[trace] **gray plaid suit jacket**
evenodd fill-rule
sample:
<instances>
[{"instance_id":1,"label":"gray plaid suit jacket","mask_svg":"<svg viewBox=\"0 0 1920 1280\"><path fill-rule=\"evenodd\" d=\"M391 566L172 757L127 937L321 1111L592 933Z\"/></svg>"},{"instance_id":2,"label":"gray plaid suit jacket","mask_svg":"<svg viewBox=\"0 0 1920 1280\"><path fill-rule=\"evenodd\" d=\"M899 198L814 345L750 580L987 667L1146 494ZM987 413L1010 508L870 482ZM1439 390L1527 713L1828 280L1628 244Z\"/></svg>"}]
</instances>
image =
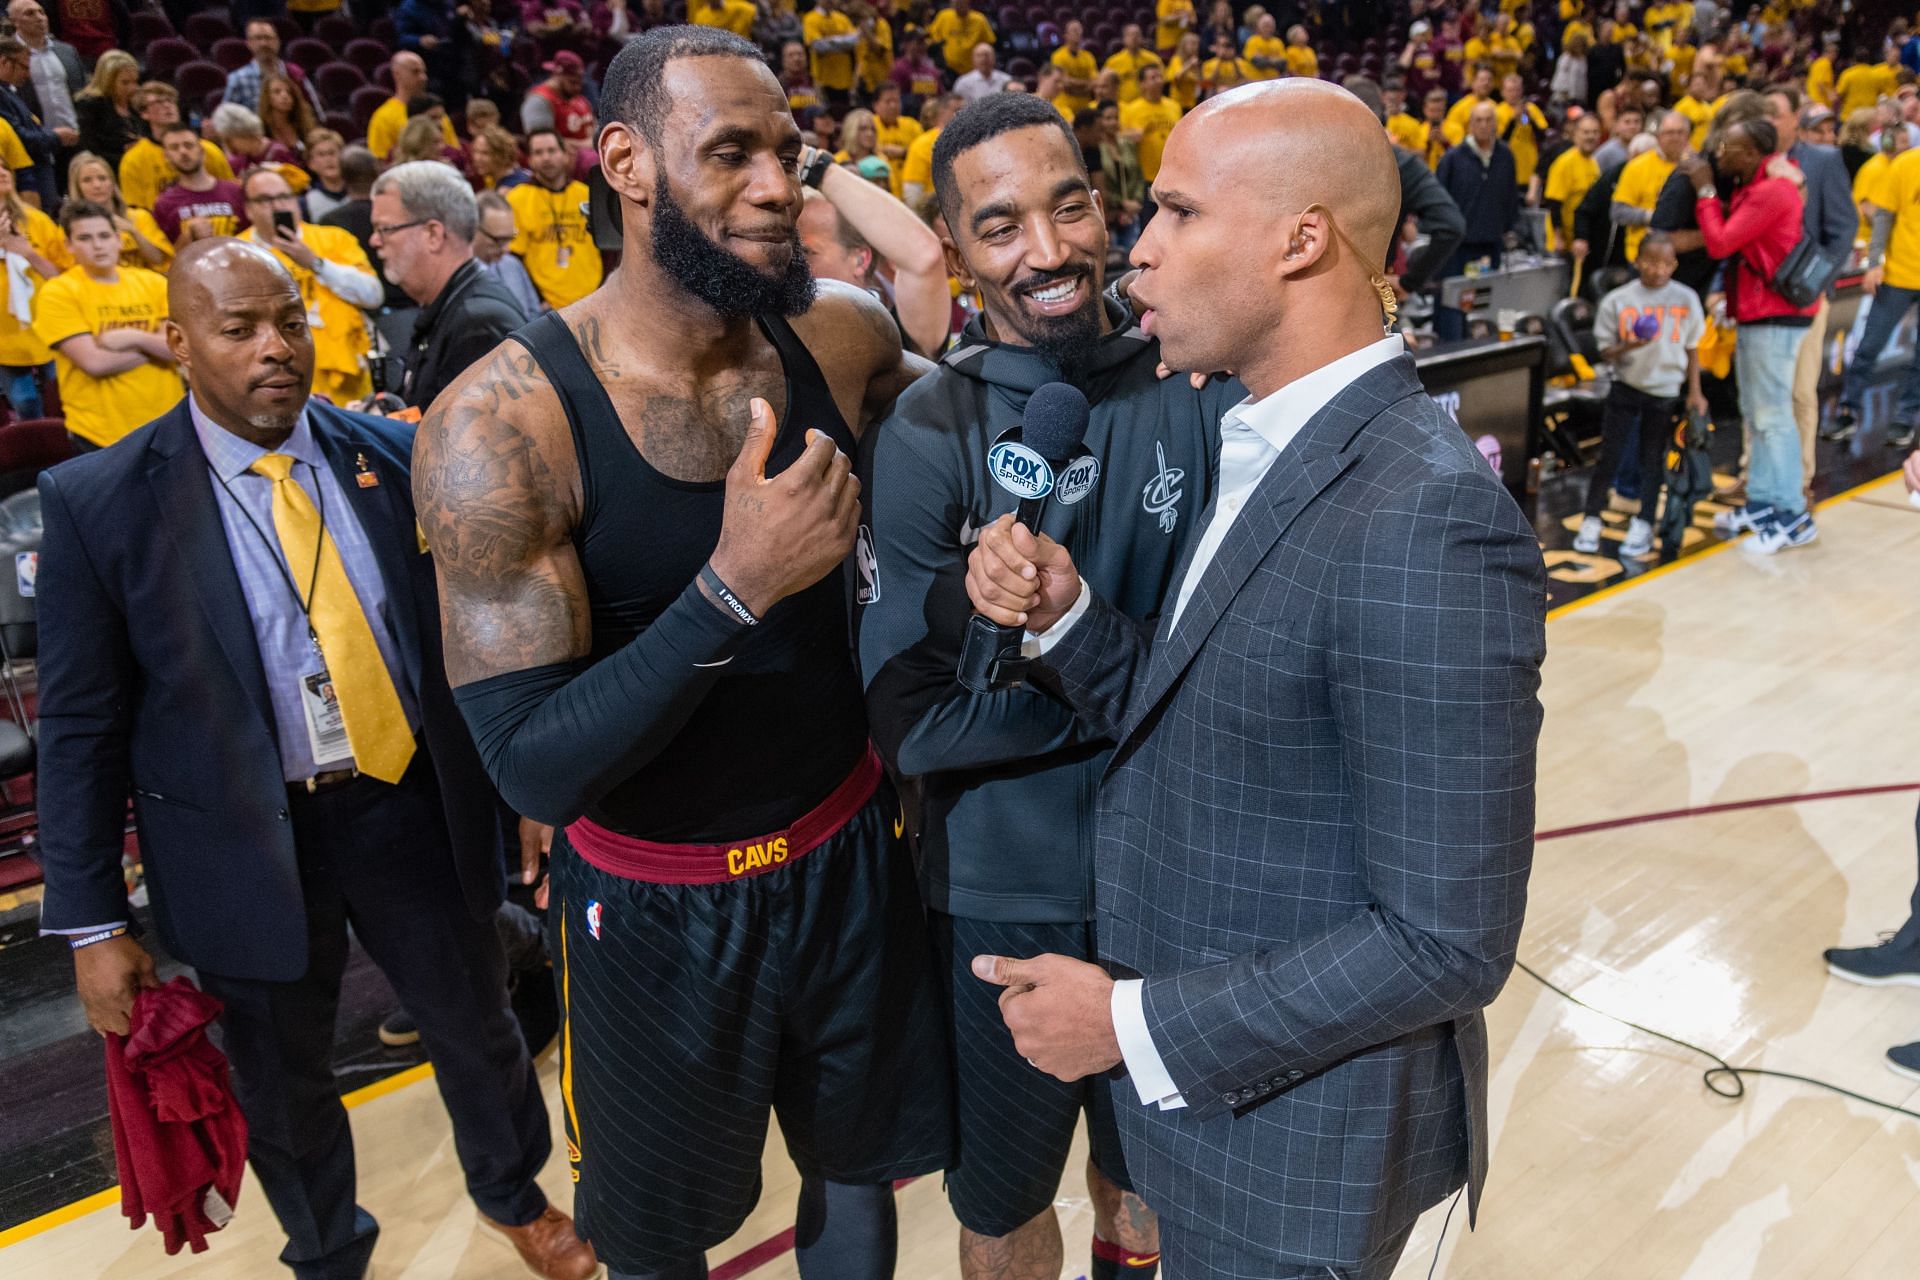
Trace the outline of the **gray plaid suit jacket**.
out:
<instances>
[{"instance_id":1,"label":"gray plaid suit jacket","mask_svg":"<svg viewBox=\"0 0 1920 1280\"><path fill-rule=\"evenodd\" d=\"M1071 703L1119 742L1098 800L1096 897L1099 956L1116 977L1143 976L1146 1022L1187 1108L1142 1107L1127 1080L1115 1082L1129 1171L1141 1196L1170 1222L1290 1266L1355 1266L1464 1181L1475 1211L1486 1168L1487 1038L1481 1011L1501 989L1514 961L1532 855L1539 668L1544 656L1545 567L1532 528L1465 435L1422 390L1409 357L1365 373L1311 419L1253 492L1175 626L1150 636L1098 598L1044 659Z\"/></svg>"}]
</instances>

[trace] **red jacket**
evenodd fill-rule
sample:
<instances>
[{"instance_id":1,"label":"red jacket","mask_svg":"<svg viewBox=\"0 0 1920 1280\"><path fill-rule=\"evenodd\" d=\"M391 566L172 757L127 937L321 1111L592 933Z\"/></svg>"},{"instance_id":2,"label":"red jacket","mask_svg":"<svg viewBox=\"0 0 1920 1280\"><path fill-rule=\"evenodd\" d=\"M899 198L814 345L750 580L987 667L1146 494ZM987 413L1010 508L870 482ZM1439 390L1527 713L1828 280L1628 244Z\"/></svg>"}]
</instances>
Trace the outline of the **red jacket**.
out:
<instances>
[{"instance_id":1,"label":"red jacket","mask_svg":"<svg viewBox=\"0 0 1920 1280\"><path fill-rule=\"evenodd\" d=\"M1731 316L1738 323L1789 316L1812 318L1818 311L1818 301L1806 307L1796 307L1772 288L1771 278L1803 235L1803 198L1798 188L1786 179L1759 176L1735 190L1725 213L1719 199L1697 199L1696 214L1707 252L1716 259L1736 259L1729 267L1728 305Z\"/></svg>"},{"instance_id":2,"label":"red jacket","mask_svg":"<svg viewBox=\"0 0 1920 1280\"><path fill-rule=\"evenodd\" d=\"M247 1127L230 1084L227 1061L204 1033L223 1008L219 1001L200 992L188 978L178 976L162 987L137 992L128 1036L106 1035L107 1084L124 1213L136 1230L152 1215L171 1256L185 1243L196 1253L206 1251L205 1237L225 1225L238 1198L247 1145Z\"/></svg>"}]
</instances>

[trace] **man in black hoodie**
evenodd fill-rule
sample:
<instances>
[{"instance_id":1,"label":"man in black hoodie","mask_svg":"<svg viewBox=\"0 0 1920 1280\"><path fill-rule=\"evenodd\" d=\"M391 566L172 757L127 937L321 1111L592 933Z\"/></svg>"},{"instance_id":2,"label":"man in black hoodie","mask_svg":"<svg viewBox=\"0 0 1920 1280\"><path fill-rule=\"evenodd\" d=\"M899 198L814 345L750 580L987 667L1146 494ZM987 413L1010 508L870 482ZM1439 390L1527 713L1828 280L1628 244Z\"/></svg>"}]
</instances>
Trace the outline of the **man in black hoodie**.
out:
<instances>
[{"instance_id":1,"label":"man in black hoodie","mask_svg":"<svg viewBox=\"0 0 1920 1280\"><path fill-rule=\"evenodd\" d=\"M1002 93L966 106L943 130L933 158L933 181L949 230L949 266L986 304L937 369L909 389L863 445L862 478L870 523L859 535L858 650L874 739L889 765L919 785L921 877L941 955L957 1069L961 1145L947 1188L962 1229L962 1276L1059 1277L1063 1251L1052 1205L1081 1111L1088 1112L1096 1225L1092 1277L1153 1275L1158 1227L1126 1179L1106 1080L1063 1083L1022 1062L997 1011L999 989L971 974L973 956L1059 953L1091 959L1093 797L1112 745L1082 725L1055 692L1032 684L973 695L954 675L970 608L963 580L975 535L1018 501L988 477L988 449L1021 421L1030 393L1051 381L1075 384L1093 405L1082 459L1061 469L1041 527L1073 550L1076 565L1145 627L1153 624L1212 493L1222 414L1245 395L1237 383L1157 377L1158 346L1102 288L1108 241L1101 210L1070 128L1043 98Z\"/></svg>"}]
</instances>

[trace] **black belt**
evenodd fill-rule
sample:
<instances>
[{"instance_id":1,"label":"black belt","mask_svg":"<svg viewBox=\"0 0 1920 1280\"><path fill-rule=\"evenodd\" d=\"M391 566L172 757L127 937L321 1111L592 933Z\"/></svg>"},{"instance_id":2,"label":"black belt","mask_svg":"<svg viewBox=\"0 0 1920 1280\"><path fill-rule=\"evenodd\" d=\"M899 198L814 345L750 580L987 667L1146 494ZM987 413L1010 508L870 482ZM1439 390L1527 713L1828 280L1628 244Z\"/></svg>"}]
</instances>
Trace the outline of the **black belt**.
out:
<instances>
[{"instance_id":1,"label":"black belt","mask_svg":"<svg viewBox=\"0 0 1920 1280\"><path fill-rule=\"evenodd\" d=\"M296 796L322 794L339 789L361 776L356 768L350 767L318 773L304 780L287 783L288 790Z\"/></svg>"}]
</instances>

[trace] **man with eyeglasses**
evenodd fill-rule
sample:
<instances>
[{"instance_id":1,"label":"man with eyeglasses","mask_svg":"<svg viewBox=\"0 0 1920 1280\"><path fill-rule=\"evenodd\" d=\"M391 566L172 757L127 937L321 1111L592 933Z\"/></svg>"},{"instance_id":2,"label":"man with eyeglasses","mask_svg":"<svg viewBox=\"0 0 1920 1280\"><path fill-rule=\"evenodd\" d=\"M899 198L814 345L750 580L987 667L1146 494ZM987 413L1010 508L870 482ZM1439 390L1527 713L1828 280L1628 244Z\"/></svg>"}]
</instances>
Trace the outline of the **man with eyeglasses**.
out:
<instances>
[{"instance_id":1,"label":"man with eyeglasses","mask_svg":"<svg viewBox=\"0 0 1920 1280\"><path fill-rule=\"evenodd\" d=\"M481 192L477 198L478 222L473 246L474 256L484 271L492 275L519 304L528 318L535 317L548 309L519 255L508 251L517 234L517 225L511 204L497 192Z\"/></svg>"},{"instance_id":2,"label":"man with eyeglasses","mask_svg":"<svg viewBox=\"0 0 1920 1280\"><path fill-rule=\"evenodd\" d=\"M300 213L298 198L277 169L261 168L249 172L242 181L246 212L251 226L248 237L274 253L295 279L306 307L315 353L314 392L343 407L372 393L372 384L366 357L371 348L371 335L365 312L380 307L385 294L365 252L349 231L305 222Z\"/></svg>"},{"instance_id":3,"label":"man with eyeglasses","mask_svg":"<svg viewBox=\"0 0 1920 1280\"><path fill-rule=\"evenodd\" d=\"M476 257L476 242L494 243L497 256L505 242L485 237L473 192L457 169L435 161L415 161L393 167L373 187L373 233L382 255L383 273L418 305L403 382L395 389L407 405L424 408L459 375L494 348L532 315ZM513 238L511 216L506 217L506 240Z\"/></svg>"}]
</instances>

